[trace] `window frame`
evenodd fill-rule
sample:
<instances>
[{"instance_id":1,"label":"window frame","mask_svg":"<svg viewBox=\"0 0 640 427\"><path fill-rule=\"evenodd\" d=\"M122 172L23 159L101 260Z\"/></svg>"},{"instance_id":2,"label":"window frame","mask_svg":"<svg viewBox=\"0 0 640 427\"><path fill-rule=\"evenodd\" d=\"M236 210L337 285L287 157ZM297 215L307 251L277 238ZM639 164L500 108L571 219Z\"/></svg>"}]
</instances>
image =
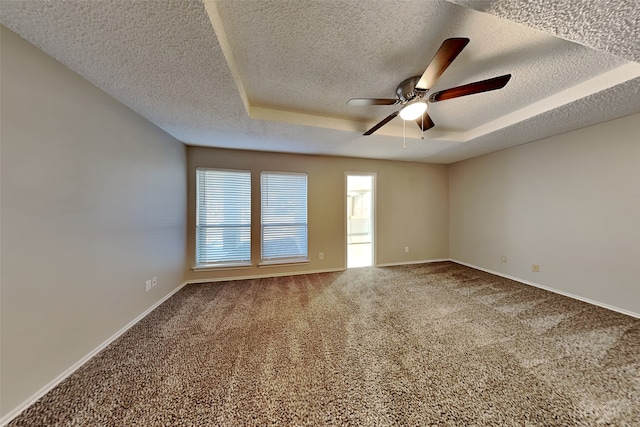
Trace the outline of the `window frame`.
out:
<instances>
[{"instance_id":1,"label":"window frame","mask_svg":"<svg viewBox=\"0 0 640 427\"><path fill-rule=\"evenodd\" d=\"M260 257L259 266L271 266L287 264L292 264L309 263L309 241L308 243L309 233L308 206L308 173L304 172L278 171L260 171L260 178ZM265 243L264 239L265 233L265 226L264 221L265 211L264 200L265 194L263 182L263 176L274 175L287 176L285 175L304 177L305 201L304 209L305 223L292 223L287 225L299 226L304 224L305 236L304 234L305 247L304 254L297 256L291 256L273 257L265 258Z\"/></svg>"},{"instance_id":2,"label":"window frame","mask_svg":"<svg viewBox=\"0 0 640 427\"><path fill-rule=\"evenodd\" d=\"M253 174L250 170L202 167L196 167L195 188L195 237L194 254L195 263L194 270L226 268L245 268L253 266L252 257L253 214L252 197L253 196L252 185ZM249 220L248 224L241 224L245 227L249 229L248 238L249 236L249 243L248 260L229 260L202 262L199 256L200 241L199 234L201 226L200 221L200 199L201 195L200 190L200 172L208 172L206 171L225 172L248 174L249 182L248 190L249 190L248 200L249 214Z\"/></svg>"}]
</instances>

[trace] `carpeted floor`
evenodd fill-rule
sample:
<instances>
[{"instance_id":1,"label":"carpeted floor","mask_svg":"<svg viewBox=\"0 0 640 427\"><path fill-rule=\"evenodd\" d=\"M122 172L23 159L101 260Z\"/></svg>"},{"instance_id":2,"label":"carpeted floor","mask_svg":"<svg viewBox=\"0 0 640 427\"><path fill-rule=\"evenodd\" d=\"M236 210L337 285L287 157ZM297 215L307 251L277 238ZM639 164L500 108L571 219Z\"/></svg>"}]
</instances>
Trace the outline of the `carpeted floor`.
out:
<instances>
[{"instance_id":1,"label":"carpeted floor","mask_svg":"<svg viewBox=\"0 0 640 427\"><path fill-rule=\"evenodd\" d=\"M397 267L353 269L343 272L187 286L13 421L10 426L200 426L223 425L236 426L341 425L388 426L392 425L511 426L637 425L640 421L640 320L452 263L448 262Z\"/></svg>"}]
</instances>

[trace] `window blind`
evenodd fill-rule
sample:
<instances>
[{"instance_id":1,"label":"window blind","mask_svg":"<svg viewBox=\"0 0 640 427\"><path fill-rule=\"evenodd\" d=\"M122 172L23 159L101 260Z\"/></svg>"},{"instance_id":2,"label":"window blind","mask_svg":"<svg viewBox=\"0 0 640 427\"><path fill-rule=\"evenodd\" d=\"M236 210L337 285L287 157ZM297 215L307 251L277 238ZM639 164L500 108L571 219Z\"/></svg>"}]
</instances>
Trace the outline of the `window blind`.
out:
<instances>
[{"instance_id":1,"label":"window blind","mask_svg":"<svg viewBox=\"0 0 640 427\"><path fill-rule=\"evenodd\" d=\"M307 220L307 175L298 173L270 172L261 172L261 256L263 261L307 259L307 231L308 227Z\"/></svg>"},{"instance_id":2,"label":"window blind","mask_svg":"<svg viewBox=\"0 0 640 427\"><path fill-rule=\"evenodd\" d=\"M196 174L197 181L196 222L196 261L197 265L220 263L251 263L251 175L249 171L241 171L202 169L197 169Z\"/></svg>"}]
</instances>

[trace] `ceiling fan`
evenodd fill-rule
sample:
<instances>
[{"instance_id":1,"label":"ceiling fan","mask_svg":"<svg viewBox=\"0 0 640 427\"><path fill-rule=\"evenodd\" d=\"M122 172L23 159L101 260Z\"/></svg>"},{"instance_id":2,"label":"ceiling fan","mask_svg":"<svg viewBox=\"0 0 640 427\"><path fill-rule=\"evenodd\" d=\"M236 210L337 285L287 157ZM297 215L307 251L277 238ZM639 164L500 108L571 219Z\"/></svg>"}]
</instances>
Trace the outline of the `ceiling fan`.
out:
<instances>
[{"instance_id":1,"label":"ceiling fan","mask_svg":"<svg viewBox=\"0 0 640 427\"><path fill-rule=\"evenodd\" d=\"M469 38L449 38L444 41L426 69L422 75L408 78L398 85L395 99L365 98L351 98L346 105L355 106L384 105L402 105L401 109L389 115L363 134L367 136L372 134L398 115L404 120L415 120L423 132L435 126L427 112L427 102L436 102L503 88L511 78L511 74L505 75L439 91L431 94L427 99L426 94L438 79L469 42Z\"/></svg>"}]
</instances>

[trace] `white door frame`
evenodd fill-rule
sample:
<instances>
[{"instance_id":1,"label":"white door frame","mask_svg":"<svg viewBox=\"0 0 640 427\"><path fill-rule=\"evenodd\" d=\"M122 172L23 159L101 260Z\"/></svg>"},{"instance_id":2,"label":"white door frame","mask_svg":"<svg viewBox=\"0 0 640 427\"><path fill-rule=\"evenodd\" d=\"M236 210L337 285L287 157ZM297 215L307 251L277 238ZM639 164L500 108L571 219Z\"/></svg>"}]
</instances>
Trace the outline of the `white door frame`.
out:
<instances>
[{"instance_id":1,"label":"white door frame","mask_svg":"<svg viewBox=\"0 0 640 427\"><path fill-rule=\"evenodd\" d=\"M376 243L377 230L376 209L376 189L377 173L373 172L355 172L347 171L345 174L345 182L344 187L345 189L343 197L344 232L345 252L345 264L344 262L345 269L348 268L348 249L347 226L348 222L347 211L348 185L348 176L368 176L372 177L371 196L371 214L372 228L371 226L372 234L371 238L372 262L372 266L377 266Z\"/></svg>"}]
</instances>

